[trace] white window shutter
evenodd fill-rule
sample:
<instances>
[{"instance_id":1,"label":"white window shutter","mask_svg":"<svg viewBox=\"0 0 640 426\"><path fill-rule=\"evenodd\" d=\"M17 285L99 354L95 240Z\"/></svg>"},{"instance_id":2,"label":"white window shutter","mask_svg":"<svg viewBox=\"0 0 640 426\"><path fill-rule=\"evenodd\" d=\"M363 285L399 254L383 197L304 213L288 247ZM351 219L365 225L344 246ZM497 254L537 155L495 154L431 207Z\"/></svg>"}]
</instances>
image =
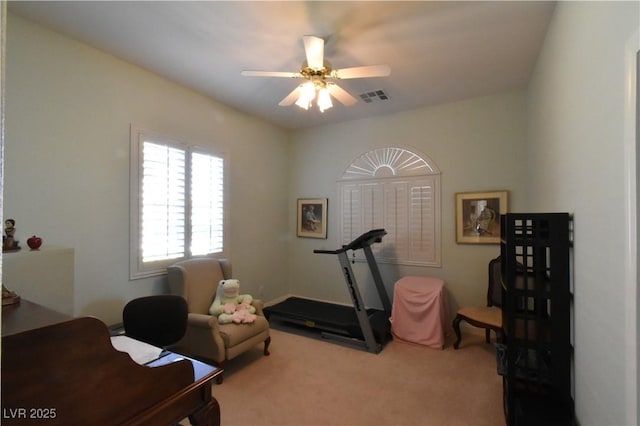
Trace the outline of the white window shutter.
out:
<instances>
[{"instance_id":1,"label":"white window shutter","mask_svg":"<svg viewBox=\"0 0 640 426\"><path fill-rule=\"evenodd\" d=\"M363 232L374 229L384 228L384 212L383 185L379 183L366 183L361 185L362 199L362 220ZM372 246L373 253L378 253L381 249L380 243Z\"/></svg>"},{"instance_id":2,"label":"white window shutter","mask_svg":"<svg viewBox=\"0 0 640 426\"><path fill-rule=\"evenodd\" d=\"M362 221L361 204L362 206L360 185L356 184L347 184L342 186L341 195L342 193L342 244L345 245L352 241L364 232L361 223Z\"/></svg>"},{"instance_id":3,"label":"white window shutter","mask_svg":"<svg viewBox=\"0 0 640 426\"><path fill-rule=\"evenodd\" d=\"M408 183L404 181L399 182L392 182L385 186L385 221L384 228L388 233L383 239L384 257L391 259L401 259L408 258L409 254L409 248L408 239L409 235L408 218Z\"/></svg>"},{"instance_id":4,"label":"white window shutter","mask_svg":"<svg viewBox=\"0 0 640 426\"><path fill-rule=\"evenodd\" d=\"M378 261L425 266L441 266L440 213L440 173L435 164L412 152L399 148L381 148L365 154L354 161L347 169L339 182L339 189L342 200L342 244L347 244L365 232L373 229L384 228L387 232L381 243L372 245L372 249ZM361 260L362 254L354 253L356 259Z\"/></svg>"},{"instance_id":5,"label":"white window shutter","mask_svg":"<svg viewBox=\"0 0 640 426\"><path fill-rule=\"evenodd\" d=\"M142 208L141 221L142 247L142 262L151 262L164 259L179 258L183 256L185 244L185 180L184 175L186 167L185 161L186 151L165 145L143 142L143 169L141 202Z\"/></svg>"},{"instance_id":6,"label":"white window shutter","mask_svg":"<svg viewBox=\"0 0 640 426\"><path fill-rule=\"evenodd\" d=\"M225 216L224 181L226 162L224 156L211 153L173 138L131 125L131 154L130 171L131 181L130 206L130 278L135 279L165 274L167 266L180 259L198 255L217 254L224 257Z\"/></svg>"},{"instance_id":7,"label":"white window shutter","mask_svg":"<svg viewBox=\"0 0 640 426\"><path fill-rule=\"evenodd\" d=\"M191 255L195 256L221 252L223 248L223 211L224 163L222 158L200 153L193 153L191 159L191 246Z\"/></svg>"},{"instance_id":8,"label":"white window shutter","mask_svg":"<svg viewBox=\"0 0 640 426\"><path fill-rule=\"evenodd\" d=\"M422 260L428 262L435 262L435 244L437 240L435 232L436 224L436 215L434 197L434 189L432 183L422 181L411 187L409 229L410 259L414 261Z\"/></svg>"}]
</instances>

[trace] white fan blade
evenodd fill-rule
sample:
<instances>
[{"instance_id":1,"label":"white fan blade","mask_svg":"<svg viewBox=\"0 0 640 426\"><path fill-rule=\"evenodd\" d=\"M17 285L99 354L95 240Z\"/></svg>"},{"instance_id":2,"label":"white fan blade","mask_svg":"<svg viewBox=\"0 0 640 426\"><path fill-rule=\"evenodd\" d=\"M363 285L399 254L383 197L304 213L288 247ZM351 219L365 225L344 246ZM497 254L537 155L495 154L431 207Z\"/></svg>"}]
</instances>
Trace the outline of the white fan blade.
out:
<instances>
[{"instance_id":1,"label":"white fan blade","mask_svg":"<svg viewBox=\"0 0 640 426\"><path fill-rule=\"evenodd\" d=\"M291 105L299 98L300 94L301 86L298 86L279 103L278 105L283 106L287 106Z\"/></svg>"},{"instance_id":2,"label":"white fan blade","mask_svg":"<svg viewBox=\"0 0 640 426\"><path fill-rule=\"evenodd\" d=\"M350 94L345 90L335 84L327 84L327 88L330 94L336 98L339 101L346 106L351 106L357 104L357 99Z\"/></svg>"},{"instance_id":3,"label":"white fan blade","mask_svg":"<svg viewBox=\"0 0 640 426\"><path fill-rule=\"evenodd\" d=\"M323 68L324 64L324 40L321 38L313 36L304 36L303 39L307 62L308 66L313 69L319 69Z\"/></svg>"},{"instance_id":4,"label":"white fan blade","mask_svg":"<svg viewBox=\"0 0 640 426\"><path fill-rule=\"evenodd\" d=\"M389 65L374 65L370 66L364 66L348 68L338 70L334 70L331 74L331 77L341 79L365 78L370 77L382 77L390 75L391 71Z\"/></svg>"},{"instance_id":5,"label":"white fan blade","mask_svg":"<svg viewBox=\"0 0 640 426\"><path fill-rule=\"evenodd\" d=\"M256 71L246 70L241 72L241 76L254 77L287 77L292 78L301 77L300 73L293 72L289 72L267 71Z\"/></svg>"}]
</instances>

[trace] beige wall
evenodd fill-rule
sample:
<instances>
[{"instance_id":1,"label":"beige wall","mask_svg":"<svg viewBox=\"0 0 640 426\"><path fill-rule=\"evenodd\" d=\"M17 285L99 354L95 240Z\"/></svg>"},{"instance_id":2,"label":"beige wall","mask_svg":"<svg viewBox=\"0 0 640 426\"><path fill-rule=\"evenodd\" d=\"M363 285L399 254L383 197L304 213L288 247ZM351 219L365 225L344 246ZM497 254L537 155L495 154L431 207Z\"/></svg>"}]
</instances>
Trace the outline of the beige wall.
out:
<instances>
[{"instance_id":1,"label":"beige wall","mask_svg":"<svg viewBox=\"0 0 640 426\"><path fill-rule=\"evenodd\" d=\"M349 163L364 152L383 146L401 146L428 155L442 171L442 268L382 266L382 273L390 292L397 277L412 274L438 275L446 280L453 306L482 302L486 285L486 263L498 253L498 247L455 244L454 193L458 191L509 189L512 211L523 205L526 115L524 92L513 92L368 120L363 120L291 134L240 113L187 89L92 48L10 15L8 36L5 217L16 217L19 236L42 234L46 244L75 247L75 313L96 315L111 323L118 318L121 307L128 299L153 292L165 292L165 278L128 281L128 216L129 124L134 123L223 149L229 156L231 167L231 250L235 274L249 286L246 290L269 301L290 293L334 301L349 301L336 258L312 254L314 248L338 248L337 180ZM327 197L330 201L329 239L325 241L295 238L295 204L298 197ZM355 265L366 301L377 306L378 301L364 265ZM505 163L504 158L518 160Z\"/></svg>"},{"instance_id":2,"label":"beige wall","mask_svg":"<svg viewBox=\"0 0 640 426\"><path fill-rule=\"evenodd\" d=\"M625 163L624 144L626 89L625 46L634 33L637 39L640 19L638 2L559 2L544 44L530 88L529 142L529 162L530 208L535 211L566 211L574 214L575 362L576 410L581 425L637 425L637 382L636 281L627 286L626 267L628 229L626 225Z\"/></svg>"},{"instance_id":3,"label":"beige wall","mask_svg":"<svg viewBox=\"0 0 640 426\"><path fill-rule=\"evenodd\" d=\"M287 150L289 134L276 127L239 113L210 99L88 46L51 32L11 14L8 18L6 83L6 107L4 218L16 218L19 238L25 246L28 235L40 234L46 244L75 248L75 315L95 315L108 322L119 322L122 305L136 296L166 291L165 277L129 281L129 124L134 123L223 150L228 155L230 167L231 258L234 262L234 274L245 284L244 291L269 299L288 291L281 275L287 260Z\"/></svg>"},{"instance_id":4,"label":"beige wall","mask_svg":"<svg viewBox=\"0 0 640 426\"><path fill-rule=\"evenodd\" d=\"M442 170L442 268L382 266L388 289L398 277L415 273L444 277L454 309L458 305L483 302L488 260L498 254L498 247L455 244L454 192L507 188L512 211L568 211L575 214L575 346L577 414L581 425L637 425L637 336L629 321L636 319L635 291L625 287L625 185L624 162L625 42L638 27L638 2L559 2L529 91L506 93L383 117L289 133L239 113L198 94L103 53L9 15L7 40L4 217L16 217L20 239L34 233L41 234L47 243L75 248L75 313L96 316L115 322L126 299L165 290L164 278L128 281L128 127L132 122L224 148L231 162L231 253L237 277L248 283L247 291L271 300L290 293L334 301L349 300L336 258L312 254L314 249L339 247L337 179L352 160L371 149L396 145L427 154ZM323 241L295 237L295 204L298 197L329 197L329 238ZM369 304L378 303L363 264L355 266Z\"/></svg>"},{"instance_id":5,"label":"beige wall","mask_svg":"<svg viewBox=\"0 0 640 426\"><path fill-rule=\"evenodd\" d=\"M290 279L292 293L320 299L346 302L350 300L336 256L313 254L316 248L333 249L340 247L340 199L337 194L337 181L351 162L362 154L380 147L399 146L428 156L441 170L442 197L442 268L388 265L379 265L390 297L394 283L400 276L413 275L439 276L445 280L453 310L459 305L482 304L486 298L488 261L499 254L499 245L464 245L455 243L455 193L467 191L509 190L511 211L522 211L526 203L526 92L516 91L387 116L316 128L295 133L291 147L291 191L289 200L290 228L295 229L295 214L296 198L329 198L328 240L294 238L290 247ZM365 301L376 306L381 306L365 264L356 264L354 272L366 294Z\"/></svg>"}]
</instances>

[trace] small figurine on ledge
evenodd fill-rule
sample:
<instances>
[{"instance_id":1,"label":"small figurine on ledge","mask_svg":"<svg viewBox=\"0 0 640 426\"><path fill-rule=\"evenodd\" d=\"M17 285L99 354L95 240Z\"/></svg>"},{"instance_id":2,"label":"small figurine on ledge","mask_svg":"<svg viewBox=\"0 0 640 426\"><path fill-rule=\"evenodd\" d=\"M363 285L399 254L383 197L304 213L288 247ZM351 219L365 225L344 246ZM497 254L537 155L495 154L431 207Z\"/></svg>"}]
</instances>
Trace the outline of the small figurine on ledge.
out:
<instances>
[{"instance_id":1,"label":"small figurine on ledge","mask_svg":"<svg viewBox=\"0 0 640 426\"><path fill-rule=\"evenodd\" d=\"M20 302L20 296L18 296L15 292L8 290L3 284L2 287L2 306L18 303Z\"/></svg>"},{"instance_id":2,"label":"small figurine on ledge","mask_svg":"<svg viewBox=\"0 0 640 426\"><path fill-rule=\"evenodd\" d=\"M21 249L18 242L15 238L15 230L16 232L15 224L15 220L11 219L7 219L5 222L5 234L3 237L3 251L13 251Z\"/></svg>"}]
</instances>

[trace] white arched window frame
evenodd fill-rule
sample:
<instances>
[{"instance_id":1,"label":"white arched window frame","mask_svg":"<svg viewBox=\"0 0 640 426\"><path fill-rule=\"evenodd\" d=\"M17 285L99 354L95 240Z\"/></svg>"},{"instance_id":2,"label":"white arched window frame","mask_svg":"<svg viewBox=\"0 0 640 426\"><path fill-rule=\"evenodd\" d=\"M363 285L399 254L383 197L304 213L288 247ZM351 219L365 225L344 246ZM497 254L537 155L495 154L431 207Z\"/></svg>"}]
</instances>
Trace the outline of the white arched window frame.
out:
<instances>
[{"instance_id":1,"label":"white arched window frame","mask_svg":"<svg viewBox=\"0 0 640 426\"><path fill-rule=\"evenodd\" d=\"M341 244L347 244L363 233L372 229L384 228L387 232L381 243L372 245L372 249L378 262L437 267L441 267L441 231L440 172L436 165L427 157L402 148L388 147L371 151L354 160L347 168L338 183L341 197Z\"/></svg>"}]
</instances>

